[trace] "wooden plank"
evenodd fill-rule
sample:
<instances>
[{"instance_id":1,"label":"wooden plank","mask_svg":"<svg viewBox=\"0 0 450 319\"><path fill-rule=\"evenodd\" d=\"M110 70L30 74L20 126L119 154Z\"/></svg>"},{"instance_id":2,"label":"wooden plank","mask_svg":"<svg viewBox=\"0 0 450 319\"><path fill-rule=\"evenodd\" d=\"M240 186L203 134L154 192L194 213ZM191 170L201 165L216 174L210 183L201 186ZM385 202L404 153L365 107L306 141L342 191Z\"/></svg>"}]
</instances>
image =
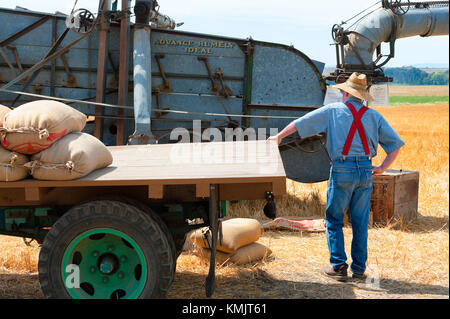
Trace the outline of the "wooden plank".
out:
<instances>
[{"instance_id":1,"label":"wooden plank","mask_svg":"<svg viewBox=\"0 0 450 319\"><path fill-rule=\"evenodd\" d=\"M199 198L209 198L210 196L210 184L208 183L200 183L196 184L196 197Z\"/></svg>"},{"instance_id":2,"label":"wooden plank","mask_svg":"<svg viewBox=\"0 0 450 319\"><path fill-rule=\"evenodd\" d=\"M196 185L200 183L218 184L227 183L234 184L238 183L275 182L282 183L286 178L281 158L276 143L272 145L264 141L252 142L208 143L193 145L187 149L188 153L183 155L185 157L182 162L172 157L181 148L185 148L181 144L110 147L114 160L113 164L106 168L95 171L83 178L71 181L40 181L31 179L15 182L0 182L0 188L43 187L68 187L91 186L120 186L161 184L166 185ZM195 157L199 154L217 151L218 155L227 148L223 144L238 144L243 147L244 153L251 152L252 160L248 161L245 155L239 154L228 159L225 154L208 161L208 156L198 161ZM266 144L269 145L269 153L265 153ZM258 145L262 147L258 150Z\"/></svg>"},{"instance_id":3,"label":"wooden plank","mask_svg":"<svg viewBox=\"0 0 450 319\"><path fill-rule=\"evenodd\" d=\"M284 196L282 195L286 194L286 180L282 178L280 178L278 179L272 183L272 191L275 197L276 196Z\"/></svg>"},{"instance_id":4,"label":"wooden plank","mask_svg":"<svg viewBox=\"0 0 450 319\"><path fill-rule=\"evenodd\" d=\"M419 173L411 173L403 176L398 176L395 182L396 183L395 196L394 200L395 204L399 204L407 202L413 200L418 201L419 181Z\"/></svg>"},{"instance_id":5,"label":"wooden plank","mask_svg":"<svg viewBox=\"0 0 450 319\"><path fill-rule=\"evenodd\" d=\"M181 144L110 147L114 160L113 164L109 167L95 171L84 178L71 181L39 181L31 178L16 182L0 182L0 202L7 206L13 206L18 203L23 203L25 189L27 189L27 199L32 200L39 204L46 205L50 203L72 203L76 193L85 191L95 193L99 188L118 193L134 187L142 188L144 197L148 200L168 200L172 198L180 198L182 192L182 199L195 201L202 198L209 198L209 185L218 185L221 193L220 200L242 200L265 199L265 192L272 191L275 196L283 196L286 191L286 177L280 154L276 143L268 143L264 141L254 141L251 142L209 143L187 146ZM227 157L227 153L235 147L242 147L243 152L234 152L231 157ZM44 196L40 189L52 189L51 194ZM194 158L200 154L205 154L204 158ZM179 191L172 191L175 187L179 187ZM179 162L180 158L188 162ZM58 191L64 188L64 194ZM23 193L19 197L14 194ZM55 194L60 194L60 198Z\"/></svg>"},{"instance_id":6,"label":"wooden plank","mask_svg":"<svg viewBox=\"0 0 450 319\"><path fill-rule=\"evenodd\" d=\"M156 184L158 185L149 185L148 197L151 199L163 199L164 197L164 185L160 185Z\"/></svg>"},{"instance_id":7,"label":"wooden plank","mask_svg":"<svg viewBox=\"0 0 450 319\"><path fill-rule=\"evenodd\" d=\"M250 200L265 199L267 191L272 191L272 183L242 183L240 184L224 184L220 185L219 197L221 201L232 201L245 199L246 200Z\"/></svg>"},{"instance_id":8,"label":"wooden plank","mask_svg":"<svg viewBox=\"0 0 450 319\"><path fill-rule=\"evenodd\" d=\"M53 188L46 194L41 193L39 201L27 201L25 198L25 188L17 189L0 189L0 207L29 206L72 206L97 198L105 197L106 194L112 198L118 198L123 197L132 198L142 203L161 202L161 199L153 199L149 198L149 185L141 186L129 186L125 187L121 186L112 187L108 186L94 187L61 187ZM163 203L171 203L194 202L198 201L195 195L195 189L194 185L178 185L174 186L165 186Z\"/></svg>"},{"instance_id":9,"label":"wooden plank","mask_svg":"<svg viewBox=\"0 0 450 319\"><path fill-rule=\"evenodd\" d=\"M49 189L47 188L33 187L26 187L25 190L25 200L28 201L40 201L44 195L45 196L49 191Z\"/></svg>"},{"instance_id":10,"label":"wooden plank","mask_svg":"<svg viewBox=\"0 0 450 319\"><path fill-rule=\"evenodd\" d=\"M399 221L406 222L417 219L418 214L418 202L415 200L411 201L405 202L404 203L396 204L395 207L393 217L394 219Z\"/></svg>"},{"instance_id":11,"label":"wooden plank","mask_svg":"<svg viewBox=\"0 0 450 319\"><path fill-rule=\"evenodd\" d=\"M273 192L275 197L284 195L286 190L286 184L285 180L282 187L280 182L268 183L252 183L230 184L220 184L220 200L225 201L244 200L251 200L266 199L266 192Z\"/></svg>"}]
</instances>

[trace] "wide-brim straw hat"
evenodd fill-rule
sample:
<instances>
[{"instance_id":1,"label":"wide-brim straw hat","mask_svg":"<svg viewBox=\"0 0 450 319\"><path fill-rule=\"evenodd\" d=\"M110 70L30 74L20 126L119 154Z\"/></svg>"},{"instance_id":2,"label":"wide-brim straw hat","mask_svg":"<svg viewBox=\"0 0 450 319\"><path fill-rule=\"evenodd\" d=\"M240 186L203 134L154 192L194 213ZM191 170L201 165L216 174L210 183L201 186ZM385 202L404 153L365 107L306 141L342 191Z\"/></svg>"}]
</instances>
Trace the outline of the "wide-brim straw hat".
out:
<instances>
[{"instance_id":1,"label":"wide-brim straw hat","mask_svg":"<svg viewBox=\"0 0 450 319\"><path fill-rule=\"evenodd\" d=\"M333 86L333 88L339 89L344 91L362 100L368 101L372 101L374 100L373 96L369 93L369 87L367 81L367 75L355 72L350 77L345 83L340 84Z\"/></svg>"}]
</instances>

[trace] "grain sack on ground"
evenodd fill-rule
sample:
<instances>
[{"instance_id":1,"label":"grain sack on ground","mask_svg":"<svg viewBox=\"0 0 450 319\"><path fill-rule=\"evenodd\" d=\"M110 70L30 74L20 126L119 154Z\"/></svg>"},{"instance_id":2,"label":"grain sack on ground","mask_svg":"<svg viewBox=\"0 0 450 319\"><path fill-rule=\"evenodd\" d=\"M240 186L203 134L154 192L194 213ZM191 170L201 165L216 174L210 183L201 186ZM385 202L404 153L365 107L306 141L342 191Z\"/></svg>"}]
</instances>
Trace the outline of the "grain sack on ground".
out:
<instances>
[{"instance_id":1,"label":"grain sack on ground","mask_svg":"<svg viewBox=\"0 0 450 319\"><path fill-rule=\"evenodd\" d=\"M31 155L46 149L59 139L72 132L81 132L85 126L87 118L84 114L65 104L55 101L42 100L24 104L8 113L4 117L3 129L0 129L2 136L1 143L5 148L19 153Z\"/></svg>"},{"instance_id":2,"label":"grain sack on ground","mask_svg":"<svg viewBox=\"0 0 450 319\"><path fill-rule=\"evenodd\" d=\"M0 105L0 127L3 127L3 120L5 115L11 111L11 109L1 104Z\"/></svg>"},{"instance_id":3,"label":"grain sack on ground","mask_svg":"<svg viewBox=\"0 0 450 319\"><path fill-rule=\"evenodd\" d=\"M221 252L217 252L216 259L216 263L220 265L232 264L239 265L243 265L255 262L256 261L261 260L271 255L272 251L264 245L259 243L254 243L247 245L240 248L233 253L229 254ZM211 250L206 248L197 248L194 252L195 255L207 262L210 260Z\"/></svg>"},{"instance_id":4,"label":"grain sack on ground","mask_svg":"<svg viewBox=\"0 0 450 319\"><path fill-rule=\"evenodd\" d=\"M207 248L205 248L197 247L196 249L192 251L192 253L206 263L209 263L210 261L211 254L211 250ZM216 264L219 265L223 265L227 264L230 260L230 258L231 254L225 253L218 251L216 253Z\"/></svg>"},{"instance_id":5,"label":"grain sack on ground","mask_svg":"<svg viewBox=\"0 0 450 319\"><path fill-rule=\"evenodd\" d=\"M222 224L223 241L221 246L219 242L216 250L227 253L233 253L240 248L257 241L264 232L264 231L260 223L256 219L237 218L224 221ZM210 248L207 239L206 241L205 233L209 228L203 228L194 232L191 236L192 241L197 247Z\"/></svg>"},{"instance_id":6,"label":"grain sack on ground","mask_svg":"<svg viewBox=\"0 0 450 319\"><path fill-rule=\"evenodd\" d=\"M113 160L112 154L102 142L90 134L77 132L69 134L60 139L49 148L32 156L31 161L25 165L31 169L31 173L35 179L44 180L55 180L59 181L68 180L72 180L83 177L95 170L106 167L112 164Z\"/></svg>"},{"instance_id":7,"label":"grain sack on ground","mask_svg":"<svg viewBox=\"0 0 450 319\"><path fill-rule=\"evenodd\" d=\"M29 160L27 156L9 151L0 146L0 181L7 182L18 181L23 179L28 176L28 169L24 166Z\"/></svg>"}]
</instances>

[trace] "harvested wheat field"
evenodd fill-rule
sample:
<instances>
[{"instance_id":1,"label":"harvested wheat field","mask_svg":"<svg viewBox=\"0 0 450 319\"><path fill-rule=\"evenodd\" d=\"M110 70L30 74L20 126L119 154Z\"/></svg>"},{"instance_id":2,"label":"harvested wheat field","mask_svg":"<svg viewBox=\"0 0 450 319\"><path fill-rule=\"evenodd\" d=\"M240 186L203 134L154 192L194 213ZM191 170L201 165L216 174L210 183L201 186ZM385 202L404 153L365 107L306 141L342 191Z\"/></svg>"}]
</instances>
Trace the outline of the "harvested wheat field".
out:
<instances>
[{"instance_id":1,"label":"harvested wheat field","mask_svg":"<svg viewBox=\"0 0 450 319\"><path fill-rule=\"evenodd\" d=\"M431 86L411 86L393 85L389 85L389 92L390 96L449 96L449 85Z\"/></svg>"},{"instance_id":2,"label":"harvested wheat field","mask_svg":"<svg viewBox=\"0 0 450 319\"><path fill-rule=\"evenodd\" d=\"M400 134L407 144L393 168L420 171L419 220L406 225L392 225L385 228L371 227L369 231L369 249L368 272L372 280L367 283L340 283L322 276L320 269L329 262L325 233L305 233L282 231L269 231L259 240L273 251L272 256L252 265L219 267L216 271L217 286L214 298L277 298L281 299L314 298L390 298L449 298L449 237L448 233L449 205L449 104L388 107L377 108ZM0 298L42 298L37 277L38 246L27 247L21 239L0 236ZM288 181L288 196L277 200L278 216L308 216L323 217L326 200L326 183L306 185ZM205 298L204 284L208 271L208 264L186 251L178 260L176 276L168 298ZM265 202L243 202L232 206L227 218L248 217L264 220L262 210ZM347 224L344 230L348 253L350 250L351 227ZM385 154L380 154L378 164Z\"/></svg>"}]
</instances>

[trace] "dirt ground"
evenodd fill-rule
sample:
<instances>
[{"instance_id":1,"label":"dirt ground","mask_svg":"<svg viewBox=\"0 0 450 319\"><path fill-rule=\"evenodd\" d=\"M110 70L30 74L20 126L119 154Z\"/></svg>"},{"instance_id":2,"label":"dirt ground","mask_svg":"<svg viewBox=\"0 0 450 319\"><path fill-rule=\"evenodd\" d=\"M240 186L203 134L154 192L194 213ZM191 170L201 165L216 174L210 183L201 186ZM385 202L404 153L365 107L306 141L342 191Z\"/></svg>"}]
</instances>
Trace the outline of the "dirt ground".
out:
<instances>
[{"instance_id":1,"label":"dirt ground","mask_svg":"<svg viewBox=\"0 0 450 319\"><path fill-rule=\"evenodd\" d=\"M371 229L369 236L370 257L369 266L369 279L365 282L350 282L343 283L327 278L321 274L321 268L327 264L325 233L314 234L279 231L269 231L259 240L273 251L272 256L252 265L217 267L217 286L214 298L221 299L363 299L449 299L448 278L437 278L425 284L422 278L410 279L415 276L408 271L400 269L388 269L381 258L389 259L392 255L376 248L377 242L383 240L395 246L395 236L387 236L387 230ZM204 282L208 272L208 263L186 251L180 256L174 282L168 297L170 299L200 299L205 298ZM0 298L37 299L44 298L39 285L37 273L20 273L0 271ZM429 263L416 267L425 273L430 271ZM428 235L424 234L415 239L411 246L415 246ZM346 239L351 238L351 228L347 226L345 230ZM403 256L399 255L397 259L402 263ZM393 272L401 275L392 275ZM411 239L416 236L411 234Z\"/></svg>"}]
</instances>

